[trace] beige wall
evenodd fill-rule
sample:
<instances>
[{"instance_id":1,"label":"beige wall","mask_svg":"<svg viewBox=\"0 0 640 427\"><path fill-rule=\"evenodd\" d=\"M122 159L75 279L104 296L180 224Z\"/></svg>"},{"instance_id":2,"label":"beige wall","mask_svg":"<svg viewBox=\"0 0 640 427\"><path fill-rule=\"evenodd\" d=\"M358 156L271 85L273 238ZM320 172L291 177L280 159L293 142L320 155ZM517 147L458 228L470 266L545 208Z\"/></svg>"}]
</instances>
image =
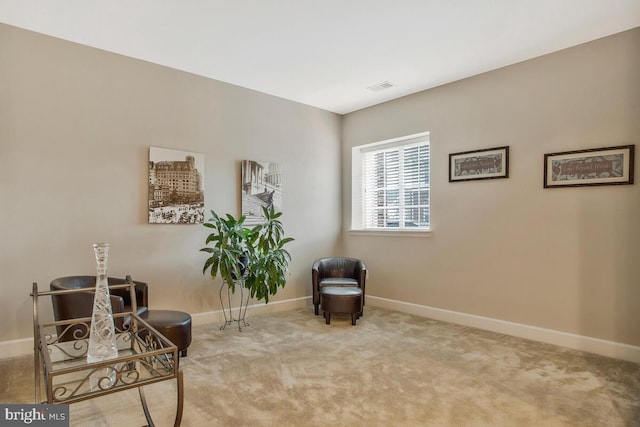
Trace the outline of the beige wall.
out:
<instances>
[{"instance_id":1,"label":"beige wall","mask_svg":"<svg viewBox=\"0 0 640 427\"><path fill-rule=\"evenodd\" d=\"M640 346L640 185L543 189L543 153L640 143L640 28L346 115L343 121L343 216L346 228L350 222L351 169L350 162L352 146L430 130L432 151L432 208L433 234L431 238L366 236L345 234L345 252L365 260L371 272L367 291L369 295ZM510 145L510 175L509 179L448 183L448 153Z\"/></svg>"},{"instance_id":2,"label":"beige wall","mask_svg":"<svg viewBox=\"0 0 640 427\"><path fill-rule=\"evenodd\" d=\"M628 32L346 115L343 119L334 114L209 79L0 25L0 300L0 342L31 337L30 284L35 281L45 288L53 277L95 273L91 243L101 240L112 244L108 273L115 276L130 274L151 283L151 306L200 313L220 309L212 282L200 273L205 254L198 253L207 231L198 226L146 224L146 178L149 146L200 152L206 155L205 183L207 211L239 212L239 160L246 159L280 161L284 167L285 228L293 236L291 278L276 302L309 295L309 265L315 257L342 251L365 260L371 272L366 293L370 295L626 343L640 346L640 223L640 185L546 190L542 188L543 153L639 142L640 129L640 29ZM341 216L347 228L350 221L350 158L352 146L427 130L432 133L433 235L430 239L344 235L341 242ZM509 144L511 162L510 179L448 184L447 155L454 152Z\"/></svg>"},{"instance_id":3,"label":"beige wall","mask_svg":"<svg viewBox=\"0 0 640 427\"><path fill-rule=\"evenodd\" d=\"M273 301L309 296L310 266L315 257L338 252L340 242L340 116L303 105L201 77L6 26L0 25L0 246L0 342L32 337L31 283L35 281L44 289L54 277L77 274L96 274L91 244L98 241L110 242L109 275L122 277L127 274L150 283L150 304L156 308L174 308L197 314L219 309L217 286L200 272L206 255L199 252L207 233L203 226L147 224L147 167L149 146L199 152L205 154L206 209L239 214L240 160L247 159L281 162L284 175L283 217L287 233L297 239L289 246L293 257L289 282Z\"/></svg>"}]
</instances>

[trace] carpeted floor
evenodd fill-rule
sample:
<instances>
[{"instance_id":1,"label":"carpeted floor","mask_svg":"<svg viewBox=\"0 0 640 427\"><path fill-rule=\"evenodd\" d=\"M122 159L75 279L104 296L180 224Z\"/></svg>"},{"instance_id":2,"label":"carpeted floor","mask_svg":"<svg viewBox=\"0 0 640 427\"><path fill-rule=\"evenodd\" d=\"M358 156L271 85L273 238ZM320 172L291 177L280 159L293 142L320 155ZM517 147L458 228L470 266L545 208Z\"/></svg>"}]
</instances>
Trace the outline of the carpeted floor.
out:
<instances>
[{"instance_id":1,"label":"carpeted floor","mask_svg":"<svg viewBox=\"0 0 640 427\"><path fill-rule=\"evenodd\" d=\"M181 359L185 390L183 426L578 426L640 426L640 365L368 306L363 317L354 328L347 317L337 317L327 326L321 316L314 316L312 307L290 311L248 317L249 326L241 332L234 326L220 332L217 325L198 326L193 330L194 339L188 357ZM141 426L146 423L135 391L128 391L71 405L71 426ZM0 360L0 403L33 403L33 374L32 357ZM145 388L157 426L171 425L175 403L175 382L153 384Z\"/></svg>"}]
</instances>

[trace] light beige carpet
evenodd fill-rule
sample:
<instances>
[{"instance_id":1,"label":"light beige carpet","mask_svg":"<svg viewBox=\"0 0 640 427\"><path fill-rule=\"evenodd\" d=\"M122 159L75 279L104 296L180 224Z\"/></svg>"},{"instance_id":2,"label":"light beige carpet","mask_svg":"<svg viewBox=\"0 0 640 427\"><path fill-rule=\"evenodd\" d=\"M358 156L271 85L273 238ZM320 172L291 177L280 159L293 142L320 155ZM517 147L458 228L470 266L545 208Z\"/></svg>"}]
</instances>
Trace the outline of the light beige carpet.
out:
<instances>
[{"instance_id":1,"label":"light beige carpet","mask_svg":"<svg viewBox=\"0 0 640 427\"><path fill-rule=\"evenodd\" d=\"M241 332L234 326L220 332L217 325L196 326L188 357L181 359L185 388L183 426L594 426L640 426L640 365L368 306L355 328L347 317L337 317L327 326L321 316L314 316L312 307L279 313L248 316L249 325ZM145 421L136 392L128 391L71 405L71 426L143 426ZM0 360L0 403L33 403L32 358ZM171 425L175 403L175 383L160 383L145 388L157 426Z\"/></svg>"}]
</instances>

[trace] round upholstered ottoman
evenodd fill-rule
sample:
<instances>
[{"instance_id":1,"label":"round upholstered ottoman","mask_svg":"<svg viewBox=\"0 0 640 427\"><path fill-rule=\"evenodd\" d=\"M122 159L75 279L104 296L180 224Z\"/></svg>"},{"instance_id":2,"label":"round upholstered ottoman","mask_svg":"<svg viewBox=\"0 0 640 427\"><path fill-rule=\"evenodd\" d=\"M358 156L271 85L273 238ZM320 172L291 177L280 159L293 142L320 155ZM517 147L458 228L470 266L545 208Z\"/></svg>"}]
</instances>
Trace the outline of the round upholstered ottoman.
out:
<instances>
[{"instance_id":1,"label":"round upholstered ottoman","mask_svg":"<svg viewBox=\"0 0 640 427\"><path fill-rule=\"evenodd\" d=\"M183 357L187 355L187 350L192 340L191 329L192 320L189 314L181 311L165 310L149 310L140 316L144 320L173 343L178 348L179 354Z\"/></svg>"},{"instance_id":2,"label":"round upholstered ottoman","mask_svg":"<svg viewBox=\"0 0 640 427\"><path fill-rule=\"evenodd\" d=\"M362 310L362 289L358 287L350 287L340 286L338 287L323 287L320 292L320 306L325 318L326 324L330 324L330 317L332 313L351 314L352 325L356 325L356 319L360 317Z\"/></svg>"}]
</instances>

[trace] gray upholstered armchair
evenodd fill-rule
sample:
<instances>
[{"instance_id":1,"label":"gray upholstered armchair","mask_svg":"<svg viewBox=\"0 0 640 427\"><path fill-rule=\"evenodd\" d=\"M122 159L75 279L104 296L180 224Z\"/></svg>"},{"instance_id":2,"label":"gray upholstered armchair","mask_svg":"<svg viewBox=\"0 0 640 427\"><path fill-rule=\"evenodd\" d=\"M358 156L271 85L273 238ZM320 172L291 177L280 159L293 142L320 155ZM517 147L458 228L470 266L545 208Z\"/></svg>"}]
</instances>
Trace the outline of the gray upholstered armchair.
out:
<instances>
[{"instance_id":1,"label":"gray upholstered armchair","mask_svg":"<svg viewBox=\"0 0 640 427\"><path fill-rule=\"evenodd\" d=\"M322 287L327 287L354 286L362 289L362 305L364 306L366 272L366 268L363 262L357 259L342 257L329 257L316 260L312 267L312 272L313 302L315 311L315 315L319 315L320 295L320 291Z\"/></svg>"}]
</instances>

